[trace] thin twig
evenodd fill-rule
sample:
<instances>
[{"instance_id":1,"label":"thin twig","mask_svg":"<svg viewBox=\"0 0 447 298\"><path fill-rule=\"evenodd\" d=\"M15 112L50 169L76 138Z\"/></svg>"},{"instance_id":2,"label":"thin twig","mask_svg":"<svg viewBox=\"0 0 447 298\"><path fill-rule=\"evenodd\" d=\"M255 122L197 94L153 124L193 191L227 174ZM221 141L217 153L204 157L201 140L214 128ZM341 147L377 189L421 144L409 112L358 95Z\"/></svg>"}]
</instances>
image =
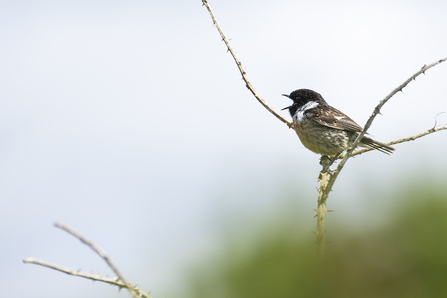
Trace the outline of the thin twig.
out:
<instances>
[{"instance_id":1,"label":"thin twig","mask_svg":"<svg viewBox=\"0 0 447 298\"><path fill-rule=\"evenodd\" d=\"M387 101L398 92L403 90L403 88L407 86L411 81L415 80L418 76L426 71L431 68L447 60L447 57L435 62L429 65L424 65L421 69L395 89L382 100L375 108L372 114L365 125L362 132L359 135L353 144L351 150L348 151L347 155L352 153L355 148L371 125L376 116L380 114L380 110ZM346 157L346 161L347 159L349 157Z\"/></svg>"},{"instance_id":2,"label":"thin twig","mask_svg":"<svg viewBox=\"0 0 447 298\"><path fill-rule=\"evenodd\" d=\"M128 285L124 284L122 280L116 278L102 277L104 276L90 274L79 271L76 271L64 268L60 266L43 261L32 258L26 258L23 262L25 263L38 265L52 269L61 272L74 276L80 277L92 280L107 283L119 287L119 289L124 288L129 289ZM131 285L137 293L138 297L151 298L150 296L142 291L138 288L136 288Z\"/></svg>"},{"instance_id":3,"label":"thin twig","mask_svg":"<svg viewBox=\"0 0 447 298\"><path fill-rule=\"evenodd\" d=\"M55 226L67 232L77 238L96 252L100 257L104 259L109 266L128 289L133 297L138 297L138 295L135 291L133 286L130 285L118 269L113 263L111 259L106 255L104 251L100 250L102 249L84 237L79 233L67 226L59 223L55 223Z\"/></svg>"},{"instance_id":4,"label":"thin twig","mask_svg":"<svg viewBox=\"0 0 447 298\"><path fill-rule=\"evenodd\" d=\"M382 100L379 103L375 108L372 114L366 123L364 127L362 132L360 133L355 141L347 152L338 166L336 171L340 171L343 167L350 155L355 149L360 141L366 133L369 128L377 115L380 114L380 111L383 106L388 100L405 87L412 81L429 69L447 60L447 57L446 57L428 65L424 65L419 71L414 74L399 86L396 88Z\"/></svg>"},{"instance_id":5,"label":"thin twig","mask_svg":"<svg viewBox=\"0 0 447 298\"><path fill-rule=\"evenodd\" d=\"M269 105L264 101L254 88L248 79L245 71L240 60L237 57L235 52L229 42L229 41L223 32L211 8L206 0L202 0L203 5L207 8L215 26L217 29L228 50L232 56L241 74L242 78L246 84L246 86L260 103L271 113L284 123L291 127L292 123L277 112Z\"/></svg>"},{"instance_id":6,"label":"thin twig","mask_svg":"<svg viewBox=\"0 0 447 298\"><path fill-rule=\"evenodd\" d=\"M99 275L95 275L69 269L64 268L55 264L53 264L43 261L32 258L26 258L26 259L22 261L25 263L29 263L39 265L45 267L65 273L71 275L81 277L95 281L98 281L106 283L117 286L120 288L126 288L126 286L121 280L116 277L114 278L104 277Z\"/></svg>"},{"instance_id":7,"label":"thin twig","mask_svg":"<svg viewBox=\"0 0 447 298\"><path fill-rule=\"evenodd\" d=\"M417 139L425 136L432 133L443 130L447 130L447 125L444 125L440 126L434 127L428 130L418 134L404 138L398 139L384 144L389 145L393 145L415 140ZM354 151L351 155L351 157L362 154L366 152L374 150L373 148L365 148L358 150ZM344 154L337 158L341 160L344 156Z\"/></svg>"}]
</instances>

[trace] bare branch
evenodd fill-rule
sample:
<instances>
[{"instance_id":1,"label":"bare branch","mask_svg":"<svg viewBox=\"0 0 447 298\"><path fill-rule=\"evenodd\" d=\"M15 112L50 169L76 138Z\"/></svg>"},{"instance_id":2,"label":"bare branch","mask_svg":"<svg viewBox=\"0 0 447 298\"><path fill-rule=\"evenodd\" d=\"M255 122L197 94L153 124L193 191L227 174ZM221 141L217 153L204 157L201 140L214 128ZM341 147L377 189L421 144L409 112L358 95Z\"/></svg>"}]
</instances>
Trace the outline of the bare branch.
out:
<instances>
[{"instance_id":1,"label":"bare branch","mask_svg":"<svg viewBox=\"0 0 447 298\"><path fill-rule=\"evenodd\" d=\"M349 157L365 134L371 125L376 116L380 113L380 110L386 102L398 92L408 85L411 81L415 80L420 74L425 73L425 71L447 60L447 57L446 57L428 65L424 65L421 69L396 88L382 100L379 103L375 108L372 114L365 125L362 132L359 135L355 141L352 146L347 152L338 166L337 171L341 170Z\"/></svg>"},{"instance_id":2,"label":"bare branch","mask_svg":"<svg viewBox=\"0 0 447 298\"><path fill-rule=\"evenodd\" d=\"M128 287L130 285L137 294L137 297L151 298L149 295L143 292L139 289L130 284L127 285L123 283L123 281L117 278L111 278L85 273L80 271L76 271L64 268L57 265L42 261L32 258L28 258L22 261L25 263L39 265L45 267L61 272L71 275L80 277L96 281L107 283L116 286L120 288L126 288L130 290Z\"/></svg>"},{"instance_id":3,"label":"bare branch","mask_svg":"<svg viewBox=\"0 0 447 298\"><path fill-rule=\"evenodd\" d=\"M446 57L430 64L431 65L425 65L417 72L403 83L395 89L380 102L376 107L373 113L365 125L364 129L365 133L369 128L373 121L376 115L380 113L380 110L387 101L398 92L401 91L405 87L412 81L416 79L419 75L425 73L429 69L437 65L446 61L447 57Z\"/></svg>"},{"instance_id":4,"label":"bare branch","mask_svg":"<svg viewBox=\"0 0 447 298\"><path fill-rule=\"evenodd\" d=\"M53 264L43 261L35 259L30 257L31 258L27 258L22 262L27 263L34 264L49 268L58 271L71 275L81 277L95 281L98 281L106 283L117 286L120 288L126 288L126 286L122 281L115 277L116 278L102 277L104 276L90 274L79 271L76 271L69 269L64 268L55 264Z\"/></svg>"},{"instance_id":5,"label":"bare branch","mask_svg":"<svg viewBox=\"0 0 447 298\"><path fill-rule=\"evenodd\" d=\"M211 8L206 0L202 0L203 5L207 8L212 19L214 24L219 32L228 50L232 56L241 74L242 78L246 84L246 86L260 103L271 113L279 119L290 127L292 123L285 118L277 112L269 105L267 104L257 92L249 81L246 73L240 61L237 57L235 52L229 42L229 41L223 32Z\"/></svg>"},{"instance_id":6,"label":"bare branch","mask_svg":"<svg viewBox=\"0 0 447 298\"><path fill-rule=\"evenodd\" d=\"M384 144L389 145L393 145L415 140L419 138L423 137L429 134L443 130L447 130L447 125L442 125L444 126L440 126L434 127L424 132L411 136L404 138L398 139ZM362 154L369 151L374 150L373 148L365 148L355 151L351 154L351 157ZM344 154L337 158L341 160L344 156Z\"/></svg>"},{"instance_id":7,"label":"bare branch","mask_svg":"<svg viewBox=\"0 0 447 298\"><path fill-rule=\"evenodd\" d=\"M139 297L137 293L135 292L134 287L130 285L118 269L113 263L111 259L97 246L93 243L84 237L79 233L67 226L59 223L55 223L55 226L67 232L77 238L96 252L100 257L104 259L109 266L115 273L121 281L122 281L126 288L128 288L130 292L133 297Z\"/></svg>"}]
</instances>

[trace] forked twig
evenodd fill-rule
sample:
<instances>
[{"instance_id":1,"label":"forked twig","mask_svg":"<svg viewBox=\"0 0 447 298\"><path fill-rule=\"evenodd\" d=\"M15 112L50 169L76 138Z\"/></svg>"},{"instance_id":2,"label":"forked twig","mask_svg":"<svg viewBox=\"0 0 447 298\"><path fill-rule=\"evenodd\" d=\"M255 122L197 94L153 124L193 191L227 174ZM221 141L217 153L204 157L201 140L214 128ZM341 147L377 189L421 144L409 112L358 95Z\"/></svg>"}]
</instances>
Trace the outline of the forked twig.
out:
<instances>
[{"instance_id":1,"label":"forked twig","mask_svg":"<svg viewBox=\"0 0 447 298\"><path fill-rule=\"evenodd\" d=\"M138 297L137 294L133 288L127 281L125 278L109 257L105 254L105 252L101 250L102 249L84 237L79 233L67 226L59 223L55 223L55 226L67 232L77 238L82 242L88 246L94 251L102 258L104 259L109 266L115 273L117 276L129 290L134 297Z\"/></svg>"},{"instance_id":2,"label":"forked twig","mask_svg":"<svg viewBox=\"0 0 447 298\"><path fill-rule=\"evenodd\" d=\"M94 251L102 258L105 260L108 265L114 272L117 276L117 278L110 278L67 269L54 264L49 263L44 261L37 260L33 258L28 258L23 261L25 263L29 263L39 265L62 272L70 275L77 276L97 281L103 282L117 286L121 289L122 288L128 289L131 295L136 298L140 297L149 298L151 297L133 285L127 282L123 275L114 264L101 248L83 236L79 233L67 226L56 222L55 226L67 232L77 238L82 242L88 246Z\"/></svg>"},{"instance_id":3,"label":"forked twig","mask_svg":"<svg viewBox=\"0 0 447 298\"><path fill-rule=\"evenodd\" d=\"M343 158L342 162L347 160L347 156L352 153L352 152L363 137L371 125L376 116L379 114L381 109L386 102L398 92L403 90L403 88L407 86L411 81L415 80L418 76L426 71L431 68L437 65L446 61L447 57L434 62L429 65L424 65L419 71L414 74L399 86L396 88L382 100L379 103L375 108L372 114L365 125L362 132L359 135L355 141L352 145L351 149L347 152L346 156L346 160Z\"/></svg>"}]
</instances>

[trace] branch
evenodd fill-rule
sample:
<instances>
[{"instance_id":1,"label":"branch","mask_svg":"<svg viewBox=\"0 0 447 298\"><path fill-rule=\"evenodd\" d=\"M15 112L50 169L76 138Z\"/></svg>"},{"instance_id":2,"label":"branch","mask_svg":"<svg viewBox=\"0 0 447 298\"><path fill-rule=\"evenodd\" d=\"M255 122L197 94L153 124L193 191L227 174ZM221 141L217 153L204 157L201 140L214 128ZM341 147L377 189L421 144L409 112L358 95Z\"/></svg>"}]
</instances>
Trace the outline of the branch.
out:
<instances>
[{"instance_id":1,"label":"branch","mask_svg":"<svg viewBox=\"0 0 447 298\"><path fill-rule=\"evenodd\" d=\"M109 266L115 273L118 277L126 286L129 290L133 297L138 297L136 292L134 291L133 286L132 288L118 269L113 263L111 259L97 246L93 243L84 237L80 234L69 227L65 225L57 223L55 223L55 226L67 232L77 238L96 252L100 257L104 259Z\"/></svg>"},{"instance_id":2,"label":"branch","mask_svg":"<svg viewBox=\"0 0 447 298\"><path fill-rule=\"evenodd\" d=\"M338 166L336 171L340 171L343 167L347 160L367 131L371 125L376 116L380 114L380 110L386 102L398 92L403 90L403 88L407 86L410 82L416 79L420 74L425 73L425 71L447 60L447 57L435 62L429 65L424 65L419 71L414 74L403 83L395 89L382 100L379 103L375 108L372 114L365 125L362 132L360 133L355 141L347 152Z\"/></svg>"},{"instance_id":3,"label":"branch","mask_svg":"<svg viewBox=\"0 0 447 298\"><path fill-rule=\"evenodd\" d=\"M32 258L28 258L22 261L25 263L39 265L45 267L61 272L71 275L80 277L113 285L119 287L119 289L126 288L130 290L129 286L133 288L133 290L137 293L137 297L150 298L150 296L139 289L130 284L126 285L120 279L116 278L102 277L104 276L90 274L79 271L76 271L64 268L54 264L49 263Z\"/></svg>"},{"instance_id":4,"label":"branch","mask_svg":"<svg viewBox=\"0 0 447 298\"><path fill-rule=\"evenodd\" d=\"M117 278L113 278L105 277L99 275L95 275L86 273L80 271L76 271L68 269L58 266L58 265L35 259L30 257L31 258L27 258L22 262L26 263L38 265L52 269L61 272L71 275L81 277L95 281L98 281L106 283L117 286L120 288L126 288L126 286L122 281Z\"/></svg>"},{"instance_id":5,"label":"branch","mask_svg":"<svg viewBox=\"0 0 447 298\"><path fill-rule=\"evenodd\" d=\"M416 79L421 73L425 74L425 71L437 65L446 61L447 57L442 59L441 59L429 65L425 65L417 72L403 83L395 89L378 104L375 109L373 113L365 125L364 130L365 134L367 129L369 129L369 128L377 114L380 114L380 110L387 101L398 92L401 91L405 87L412 81ZM360 140L358 137L358 141L360 141L361 137Z\"/></svg>"},{"instance_id":6,"label":"branch","mask_svg":"<svg viewBox=\"0 0 447 298\"><path fill-rule=\"evenodd\" d=\"M429 134L443 130L447 130L447 125L444 125L440 126L434 127L424 132L411 136L404 138L398 139L384 144L389 145L393 145L415 140L419 138L423 137ZM373 148L365 148L352 152L351 157L362 154L369 151L374 150ZM341 160L344 156L344 154L337 158Z\"/></svg>"},{"instance_id":7,"label":"branch","mask_svg":"<svg viewBox=\"0 0 447 298\"><path fill-rule=\"evenodd\" d=\"M222 30L214 14L207 1L208 0L202 0L203 5L206 7L213 21L213 23L216 27L224 42L228 50L232 56L241 74L242 78L246 84L246 86L260 103L271 113L279 119L290 127L292 123L285 118L277 112L269 105L267 104L257 92L249 81L246 73L240 61L237 57L236 54Z\"/></svg>"},{"instance_id":8,"label":"branch","mask_svg":"<svg viewBox=\"0 0 447 298\"><path fill-rule=\"evenodd\" d=\"M111 259L106 255L104 251L99 247L84 237L79 233L67 226L56 222L55 226L67 232L77 238L96 252L100 257L104 259L109 266L114 272L118 277L113 279L112 278L104 277L98 275L94 275L68 269L63 268L57 265L34 259L35 258L28 258L23 261L25 263L30 263L43 266L49 268L71 275L77 276L97 281L108 283L119 287L128 289L131 295L135 298L142 297L146 298L150 298L150 296L131 284L127 282L127 281L118 269L113 263Z\"/></svg>"}]
</instances>

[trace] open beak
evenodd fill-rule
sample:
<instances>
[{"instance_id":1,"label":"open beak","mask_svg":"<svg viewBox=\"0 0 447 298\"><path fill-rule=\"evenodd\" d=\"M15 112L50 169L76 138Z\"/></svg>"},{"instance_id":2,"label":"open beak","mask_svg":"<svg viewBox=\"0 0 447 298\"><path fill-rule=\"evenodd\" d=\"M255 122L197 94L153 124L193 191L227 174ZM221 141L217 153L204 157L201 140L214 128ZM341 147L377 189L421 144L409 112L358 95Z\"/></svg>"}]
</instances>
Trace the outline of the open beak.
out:
<instances>
[{"instance_id":1,"label":"open beak","mask_svg":"<svg viewBox=\"0 0 447 298\"><path fill-rule=\"evenodd\" d=\"M287 106L289 107L286 107L280 110L282 111L283 110L290 109L291 106ZM281 95L289 98L290 98L288 94L283 94Z\"/></svg>"}]
</instances>

